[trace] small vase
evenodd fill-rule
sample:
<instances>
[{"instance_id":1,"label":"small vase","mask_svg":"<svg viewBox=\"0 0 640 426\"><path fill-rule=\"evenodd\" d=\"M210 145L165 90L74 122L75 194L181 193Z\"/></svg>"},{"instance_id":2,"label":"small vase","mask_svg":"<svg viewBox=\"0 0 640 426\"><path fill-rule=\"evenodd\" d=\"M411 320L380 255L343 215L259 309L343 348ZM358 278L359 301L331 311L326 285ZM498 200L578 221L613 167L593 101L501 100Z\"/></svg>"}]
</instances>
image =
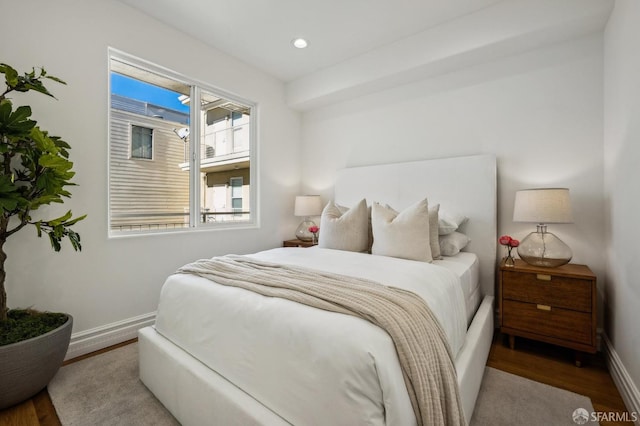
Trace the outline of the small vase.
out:
<instances>
[{"instance_id":1,"label":"small vase","mask_svg":"<svg viewBox=\"0 0 640 426\"><path fill-rule=\"evenodd\" d=\"M509 267L514 267L515 265L515 259L510 255L509 255L505 258L504 265L504 266Z\"/></svg>"},{"instance_id":2,"label":"small vase","mask_svg":"<svg viewBox=\"0 0 640 426\"><path fill-rule=\"evenodd\" d=\"M317 233L312 233L312 243L313 245L317 245L318 244L318 240Z\"/></svg>"}]
</instances>

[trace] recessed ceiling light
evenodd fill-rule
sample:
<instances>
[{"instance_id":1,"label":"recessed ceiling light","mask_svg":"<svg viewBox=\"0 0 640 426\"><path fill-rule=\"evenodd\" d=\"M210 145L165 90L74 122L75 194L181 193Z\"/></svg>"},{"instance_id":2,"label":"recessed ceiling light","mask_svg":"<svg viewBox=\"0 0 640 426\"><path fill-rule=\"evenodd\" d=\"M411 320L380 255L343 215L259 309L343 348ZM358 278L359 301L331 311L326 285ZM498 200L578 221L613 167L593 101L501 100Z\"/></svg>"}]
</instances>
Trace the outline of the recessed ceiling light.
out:
<instances>
[{"instance_id":1,"label":"recessed ceiling light","mask_svg":"<svg viewBox=\"0 0 640 426\"><path fill-rule=\"evenodd\" d=\"M293 46L299 49L302 49L307 47L308 45L308 41L303 38L296 38L292 40L292 42Z\"/></svg>"}]
</instances>

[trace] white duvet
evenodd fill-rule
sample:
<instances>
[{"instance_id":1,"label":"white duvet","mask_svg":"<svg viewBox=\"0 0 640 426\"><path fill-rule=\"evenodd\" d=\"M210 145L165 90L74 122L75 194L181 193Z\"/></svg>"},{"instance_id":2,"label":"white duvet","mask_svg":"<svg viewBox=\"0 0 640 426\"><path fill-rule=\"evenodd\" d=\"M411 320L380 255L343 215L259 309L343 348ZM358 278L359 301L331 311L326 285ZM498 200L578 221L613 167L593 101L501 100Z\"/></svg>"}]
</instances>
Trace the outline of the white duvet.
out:
<instances>
[{"instance_id":1,"label":"white duvet","mask_svg":"<svg viewBox=\"0 0 640 426\"><path fill-rule=\"evenodd\" d=\"M351 316L324 311L286 300L266 297L238 288L222 286L200 277L189 275L173 275L167 279L161 293L156 322L157 331L289 422L296 425L348 425L373 424L412 425L416 423L393 344L388 334L367 321ZM258 253L250 256L261 260L289 264L360 277L412 291L424 298L442 325L454 355L462 347L466 328L465 304L458 277L448 269L433 264L365 254L315 248L309 249L282 248Z\"/></svg>"}]
</instances>

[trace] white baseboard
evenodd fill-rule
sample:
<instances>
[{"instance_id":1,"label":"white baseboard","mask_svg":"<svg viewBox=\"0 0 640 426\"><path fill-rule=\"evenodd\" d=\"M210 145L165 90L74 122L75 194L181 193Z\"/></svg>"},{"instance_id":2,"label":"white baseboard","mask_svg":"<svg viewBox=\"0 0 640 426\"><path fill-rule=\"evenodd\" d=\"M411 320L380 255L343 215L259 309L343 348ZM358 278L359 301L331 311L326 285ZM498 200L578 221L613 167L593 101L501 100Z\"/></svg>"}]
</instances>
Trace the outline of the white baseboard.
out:
<instances>
[{"instance_id":1,"label":"white baseboard","mask_svg":"<svg viewBox=\"0 0 640 426\"><path fill-rule=\"evenodd\" d=\"M137 331L142 328L151 325L155 323L156 311L146 314L113 323L98 327L88 330L72 334L70 345L64 360L67 360L108 347L137 337Z\"/></svg>"},{"instance_id":2,"label":"white baseboard","mask_svg":"<svg viewBox=\"0 0 640 426\"><path fill-rule=\"evenodd\" d=\"M611 342L606 334L602 332L602 339L604 343L604 350L610 373L616 385L629 412L634 412L640 415L640 392L623 364ZM634 424L640 426L640 418Z\"/></svg>"}]
</instances>

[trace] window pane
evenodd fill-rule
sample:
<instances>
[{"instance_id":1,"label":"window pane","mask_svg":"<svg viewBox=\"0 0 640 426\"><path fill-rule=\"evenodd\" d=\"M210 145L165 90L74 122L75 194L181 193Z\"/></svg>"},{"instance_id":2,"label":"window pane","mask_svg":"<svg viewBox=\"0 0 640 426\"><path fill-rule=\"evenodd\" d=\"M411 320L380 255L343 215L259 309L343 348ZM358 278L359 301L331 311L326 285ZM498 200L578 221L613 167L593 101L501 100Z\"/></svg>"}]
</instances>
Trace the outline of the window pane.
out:
<instances>
[{"instance_id":1,"label":"window pane","mask_svg":"<svg viewBox=\"0 0 640 426\"><path fill-rule=\"evenodd\" d=\"M202 222L246 221L250 219L249 208L250 187L250 126L251 108L211 92L201 91L201 136L200 163L201 180L204 184L201 193Z\"/></svg>"},{"instance_id":2,"label":"window pane","mask_svg":"<svg viewBox=\"0 0 640 426\"><path fill-rule=\"evenodd\" d=\"M189 86L140 68L111 59L110 170L110 229L114 231L140 231L182 228L189 226L189 172L185 154L185 146L189 131L189 106L181 103L179 97L190 94Z\"/></svg>"},{"instance_id":3,"label":"window pane","mask_svg":"<svg viewBox=\"0 0 640 426\"><path fill-rule=\"evenodd\" d=\"M232 178L231 181L231 194L232 198L242 198L242 178Z\"/></svg>"}]
</instances>

